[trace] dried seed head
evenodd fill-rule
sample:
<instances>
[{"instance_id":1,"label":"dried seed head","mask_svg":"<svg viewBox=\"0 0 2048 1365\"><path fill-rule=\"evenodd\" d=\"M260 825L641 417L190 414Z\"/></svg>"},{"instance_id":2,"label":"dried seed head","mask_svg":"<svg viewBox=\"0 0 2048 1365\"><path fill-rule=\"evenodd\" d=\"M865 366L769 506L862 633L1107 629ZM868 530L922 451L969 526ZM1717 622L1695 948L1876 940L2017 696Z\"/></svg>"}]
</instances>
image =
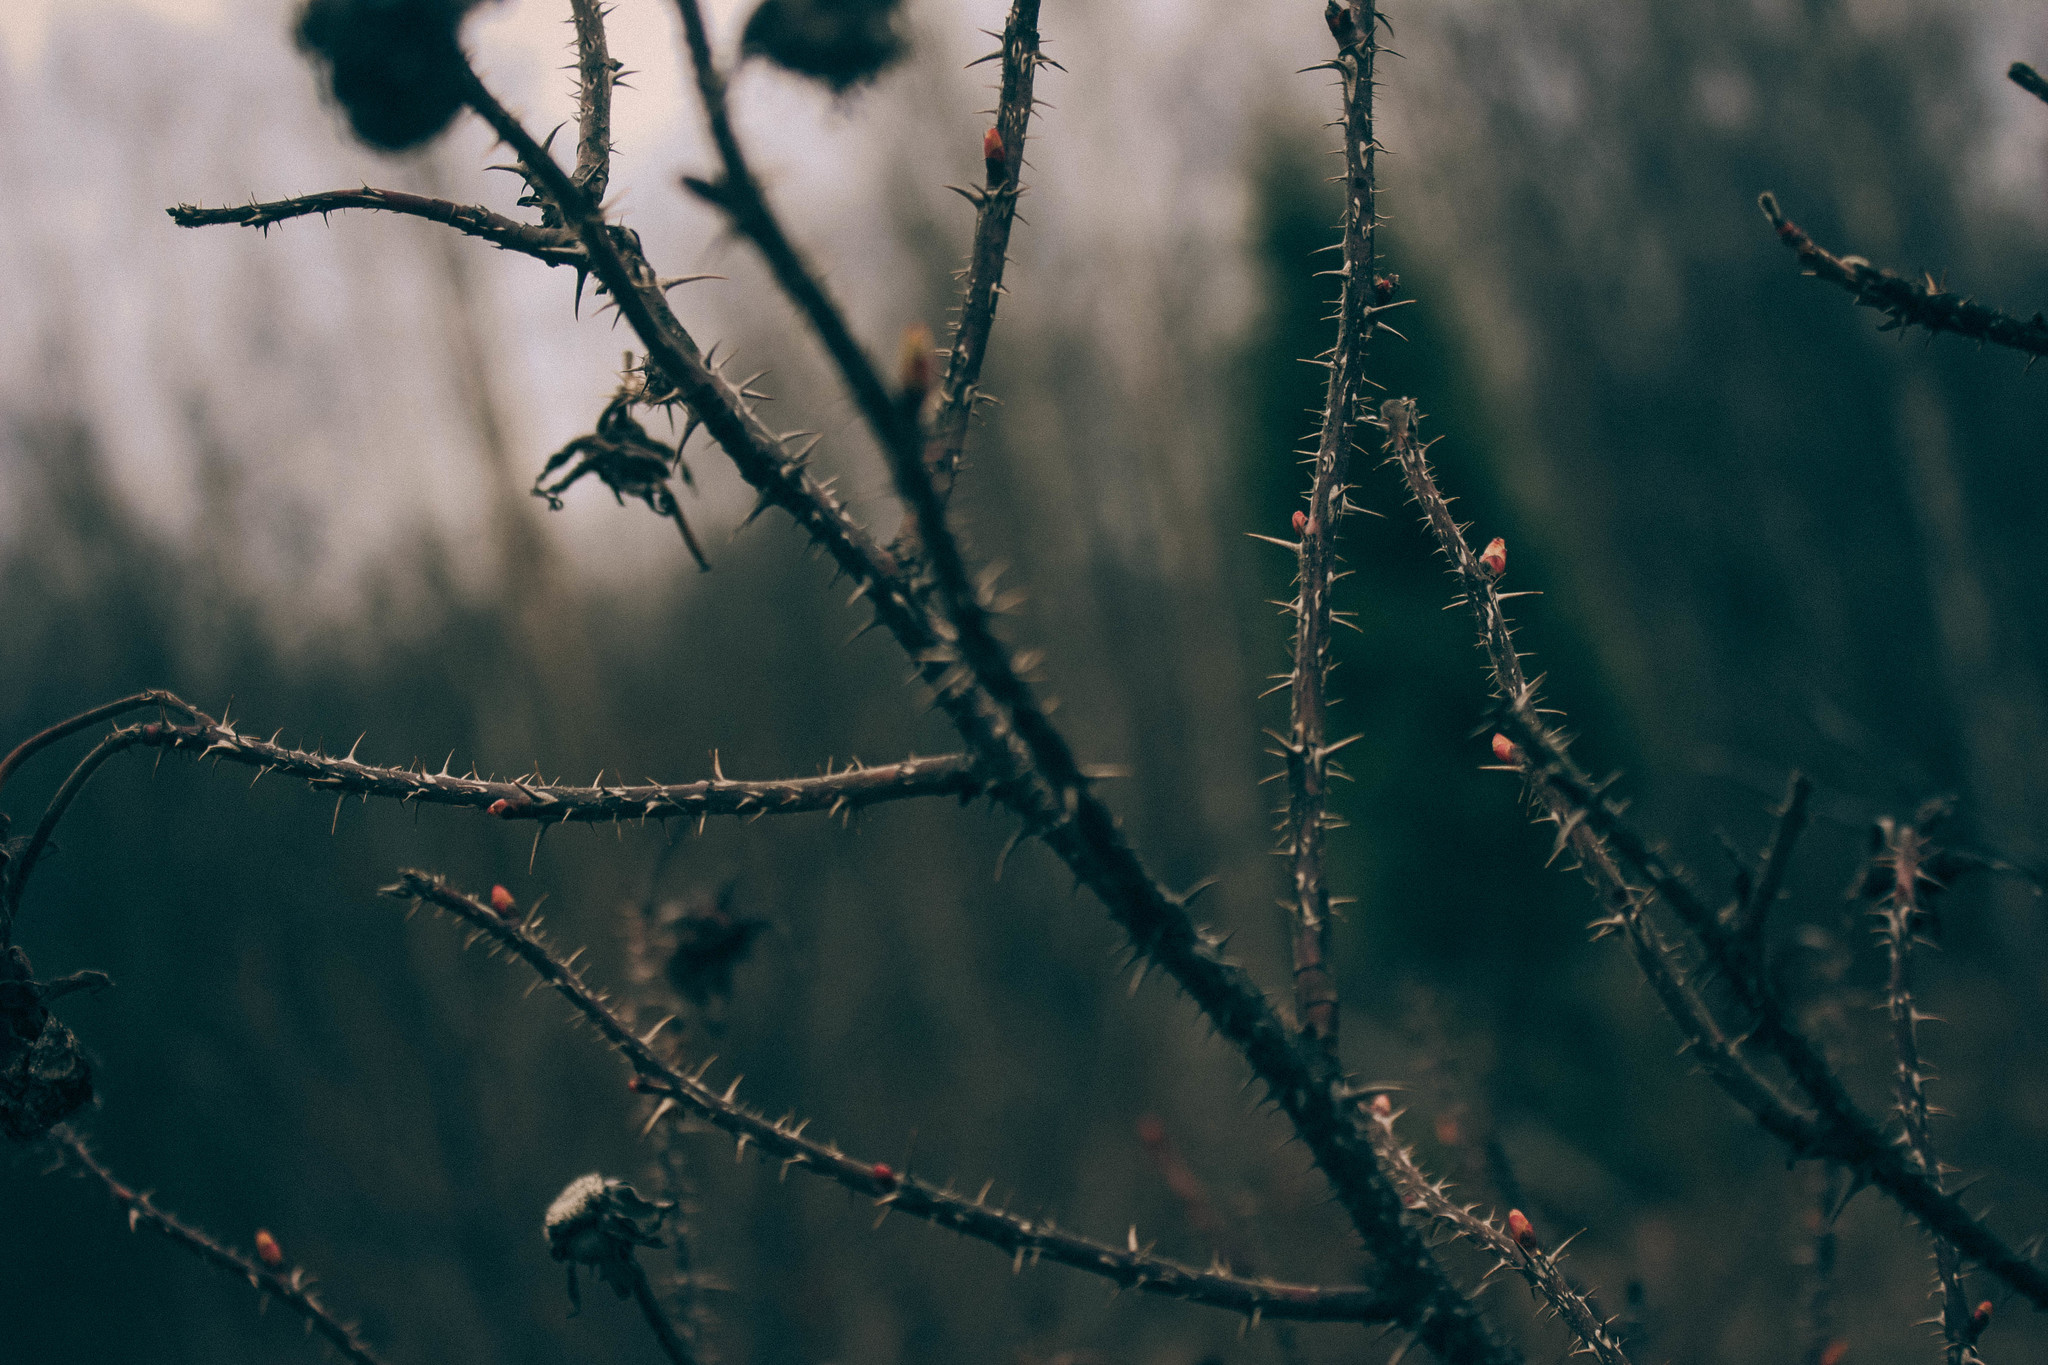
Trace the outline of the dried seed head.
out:
<instances>
[{"instance_id":1,"label":"dried seed head","mask_svg":"<svg viewBox=\"0 0 2048 1365\"><path fill-rule=\"evenodd\" d=\"M461 110L466 62L457 36L461 21L476 0L307 0L295 29L298 46L322 65L328 90L345 112L357 138L383 151L404 151L437 136Z\"/></svg>"},{"instance_id":2,"label":"dried seed head","mask_svg":"<svg viewBox=\"0 0 2048 1365\"><path fill-rule=\"evenodd\" d=\"M501 884L494 884L490 889L489 900L492 909L500 916L508 919L516 916L517 902L511 892Z\"/></svg>"},{"instance_id":3,"label":"dried seed head","mask_svg":"<svg viewBox=\"0 0 2048 1365\"><path fill-rule=\"evenodd\" d=\"M992 126L984 132L983 151L987 181L991 188L1002 185L1008 179L1007 151L999 130Z\"/></svg>"},{"instance_id":4,"label":"dried seed head","mask_svg":"<svg viewBox=\"0 0 2048 1365\"><path fill-rule=\"evenodd\" d=\"M900 0L764 0L748 19L742 35L742 55L760 56L788 70L818 80L839 94L873 79L907 52L908 44L900 30Z\"/></svg>"},{"instance_id":5,"label":"dried seed head","mask_svg":"<svg viewBox=\"0 0 2048 1365\"><path fill-rule=\"evenodd\" d=\"M1507 1216L1507 1230L1516 1243L1527 1251L1538 1246L1532 1225L1520 1209L1511 1209Z\"/></svg>"},{"instance_id":6,"label":"dried seed head","mask_svg":"<svg viewBox=\"0 0 2048 1365\"><path fill-rule=\"evenodd\" d=\"M281 1267L285 1259L280 1245L272 1233L265 1229L259 1228L254 1235L254 1244L259 1258L264 1265L273 1269Z\"/></svg>"},{"instance_id":7,"label":"dried seed head","mask_svg":"<svg viewBox=\"0 0 2048 1365\"><path fill-rule=\"evenodd\" d=\"M1495 537L1486 546L1479 557L1482 568L1493 578L1497 579L1504 574L1507 561L1507 553L1504 537Z\"/></svg>"},{"instance_id":8,"label":"dried seed head","mask_svg":"<svg viewBox=\"0 0 2048 1365\"><path fill-rule=\"evenodd\" d=\"M1491 740L1492 753L1500 763L1519 766L1522 762L1522 754L1518 747L1503 734L1496 733Z\"/></svg>"}]
</instances>

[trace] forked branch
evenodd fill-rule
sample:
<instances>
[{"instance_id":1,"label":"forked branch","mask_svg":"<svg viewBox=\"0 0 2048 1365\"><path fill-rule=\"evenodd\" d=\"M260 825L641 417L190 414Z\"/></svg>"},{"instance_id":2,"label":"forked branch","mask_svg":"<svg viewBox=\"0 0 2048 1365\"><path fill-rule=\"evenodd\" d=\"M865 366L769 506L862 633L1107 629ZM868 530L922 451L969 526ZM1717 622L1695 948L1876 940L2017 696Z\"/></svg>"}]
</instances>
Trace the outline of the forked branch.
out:
<instances>
[{"instance_id":1,"label":"forked branch","mask_svg":"<svg viewBox=\"0 0 2048 1365\"><path fill-rule=\"evenodd\" d=\"M2038 1307L2048 1307L2048 1276L1913 1166L1851 1096L1817 1049L1785 1019L1758 964L1738 947L1732 928L1708 908L1695 890L1624 818L1620 806L1577 766L1556 733L1538 714L1534 688L1524 677L1495 577L1472 551L1433 477L1411 399L1390 401L1382 410L1395 460L1475 612L1505 727L1503 760L1530 779L1563 844L1572 847L1633 938L1639 962L1690 1046L1724 1090L1799 1157L1829 1159L1851 1168ZM1642 914L1644 895L1628 877L1639 878L1684 922L1709 970L1698 974L1658 940ZM1776 1058L1813 1108L1785 1100L1745 1055L1746 1046ZM1729 998L1739 1017L1729 1024L1696 978L1705 974Z\"/></svg>"},{"instance_id":2,"label":"forked branch","mask_svg":"<svg viewBox=\"0 0 2048 1365\"><path fill-rule=\"evenodd\" d=\"M1218 941L1198 931L1181 903L1151 877L991 633L969 629L973 616L949 618L908 582L894 556L876 546L707 366L670 311L636 246L622 244L539 144L470 72L465 75L468 102L510 143L542 192L559 204L591 255L591 266L664 374L768 504L785 507L857 582L882 623L897 637L988 774L992 789L1100 898L1140 952L1166 970L1245 1057L1299 1133L1386 1276L1383 1288L1402 1319L1441 1359L1461 1365L1504 1365L1519 1357L1497 1340L1403 1215L1400 1198L1381 1169L1335 1063L1319 1046L1300 1044L1245 971L1222 956Z\"/></svg>"}]
</instances>

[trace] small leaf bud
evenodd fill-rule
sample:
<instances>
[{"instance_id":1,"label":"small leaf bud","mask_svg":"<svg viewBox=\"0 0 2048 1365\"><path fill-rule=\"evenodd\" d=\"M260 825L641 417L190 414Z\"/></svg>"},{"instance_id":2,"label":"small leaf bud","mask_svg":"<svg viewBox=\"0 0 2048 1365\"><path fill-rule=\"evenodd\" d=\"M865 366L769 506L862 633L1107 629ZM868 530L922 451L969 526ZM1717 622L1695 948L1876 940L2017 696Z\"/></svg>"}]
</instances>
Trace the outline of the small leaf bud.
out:
<instances>
[{"instance_id":1,"label":"small leaf bud","mask_svg":"<svg viewBox=\"0 0 2048 1365\"><path fill-rule=\"evenodd\" d=\"M1525 1250L1534 1250L1537 1245L1535 1232L1527 1217L1518 1209L1511 1209L1507 1216L1507 1230L1515 1242Z\"/></svg>"},{"instance_id":2,"label":"small leaf bud","mask_svg":"<svg viewBox=\"0 0 2048 1365\"><path fill-rule=\"evenodd\" d=\"M265 1266L274 1269L281 1267L285 1259L280 1245L272 1233L266 1229L259 1228L254 1235L254 1242L258 1257Z\"/></svg>"},{"instance_id":3,"label":"small leaf bud","mask_svg":"<svg viewBox=\"0 0 2048 1365\"><path fill-rule=\"evenodd\" d=\"M1845 1339L1837 1338L1828 1342L1819 1355L1819 1365L1839 1365L1847 1353L1849 1345Z\"/></svg>"},{"instance_id":4,"label":"small leaf bud","mask_svg":"<svg viewBox=\"0 0 2048 1365\"><path fill-rule=\"evenodd\" d=\"M1479 557L1482 568L1493 578L1498 579L1504 574L1507 561L1507 553L1504 537L1495 537L1486 546Z\"/></svg>"},{"instance_id":5,"label":"small leaf bud","mask_svg":"<svg viewBox=\"0 0 2048 1365\"><path fill-rule=\"evenodd\" d=\"M1292 515L1292 526L1297 536L1305 535L1308 525L1308 518L1306 512L1297 509Z\"/></svg>"},{"instance_id":6,"label":"small leaf bud","mask_svg":"<svg viewBox=\"0 0 2048 1365\"><path fill-rule=\"evenodd\" d=\"M494 884L490 889L489 900L491 907L499 916L509 919L516 917L517 903L511 892L501 884Z\"/></svg>"},{"instance_id":7,"label":"small leaf bud","mask_svg":"<svg viewBox=\"0 0 2048 1365\"><path fill-rule=\"evenodd\" d=\"M1008 180L1007 150L998 128L990 127L985 132L983 140L983 151L987 183L992 188L999 187Z\"/></svg>"},{"instance_id":8,"label":"small leaf bud","mask_svg":"<svg viewBox=\"0 0 2048 1365\"><path fill-rule=\"evenodd\" d=\"M1519 766L1524 759L1518 747L1503 734L1496 733L1491 740L1491 749L1496 759L1501 763Z\"/></svg>"},{"instance_id":9,"label":"small leaf bud","mask_svg":"<svg viewBox=\"0 0 2048 1365\"><path fill-rule=\"evenodd\" d=\"M876 1162L871 1169L871 1174L874 1180L886 1187L894 1187L897 1178L891 1166L885 1163Z\"/></svg>"}]
</instances>

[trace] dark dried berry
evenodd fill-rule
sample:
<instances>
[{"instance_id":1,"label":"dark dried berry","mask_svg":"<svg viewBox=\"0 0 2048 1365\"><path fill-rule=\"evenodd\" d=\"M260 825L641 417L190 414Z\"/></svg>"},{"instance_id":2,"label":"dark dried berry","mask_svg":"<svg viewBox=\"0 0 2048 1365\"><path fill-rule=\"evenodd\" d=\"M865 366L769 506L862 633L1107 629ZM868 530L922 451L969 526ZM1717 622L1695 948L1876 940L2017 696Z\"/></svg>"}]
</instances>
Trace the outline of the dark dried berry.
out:
<instances>
[{"instance_id":1,"label":"dark dried berry","mask_svg":"<svg viewBox=\"0 0 2048 1365\"><path fill-rule=\"evenodd\" d=\"M401 152L424 143L444 130L463 106L465 61L458 39L460 21L477 0L308 0L296 28L297 43L324 67L330 94L343 108L357 137L374 148Z\"/></svg>"},{"instance_id":2,"label":"dark dried berry","mask_svg":"<svg viewBox=\"0 0 2048 1365\"><path fill-rule=\"evenodd\" d=\"M742 54L761 56L789 70L818 80L839 92L872 79L907 52L908 45L898 28L900 0L764 0L749 19L742 36Z\"/></svg>"}]
</instances>

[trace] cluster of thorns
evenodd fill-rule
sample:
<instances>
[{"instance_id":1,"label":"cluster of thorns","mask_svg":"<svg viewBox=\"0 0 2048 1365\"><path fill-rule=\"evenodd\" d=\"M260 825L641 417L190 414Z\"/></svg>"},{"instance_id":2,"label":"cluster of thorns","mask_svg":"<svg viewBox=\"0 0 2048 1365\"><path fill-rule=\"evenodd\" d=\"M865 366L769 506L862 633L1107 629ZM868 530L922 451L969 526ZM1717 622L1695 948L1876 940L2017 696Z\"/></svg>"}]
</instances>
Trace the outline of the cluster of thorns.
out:
<instances>
[{"instance_id":1,"label":"cluster of thorns","mask_svg":"<svg viewBox=\"0 0 2048 1365\"><path fill-rule=\"evenodd\" d=\"M649 922L630 993L615 999L553 945L540 915L498 887L478 898L426 872L402 871L388 894L451 915L569 1001L629 1067L653 1136L695 1119L787 1173L795 1169L1005 1252L1018 1270L1048 1260L1129 1288L1262 1320L1342 1322L1391 1328L1450 1365L1517 1365L1523 1359L1439 1258L1444 1240L1465 1240L1524 1282L1583 1354L1627 1365L1631 1343L1522 1211L1482 1212L1425 1172L1396 1131L1401 1115L1385 1090L1357 1086L1338 1061L1339 995L1330 953L1332 894L1324 875L1329 783L1347 739L1329 737L1325 718L1339 522L1350 509L1352 453L1376 443L1396 469L1472 611L1490 674L1492 750L1598 895L1597 933L1622 940L1677 1028L1694 1063L1787 1151L1838 1175L1830 1219L1851 1190L1873 1188L1912 1216L1933 1246L1942 1348L1950 1365L1975 1359L1993 1307L1965 1291L1970 1273L1991 1293L2048 1308L2048 1272L1964 1205L1935 1152L1910 972L1931 896L1961 872L2004 865L1937 845L1938 808L1880 825L1864 886L1886 955L1896 1083L1884 1118L1862 1107L1773 987L1767 929L1807 814L1810 785L1795 774L1767 845L1723 899L1703 891L1627 820L1622 803L1578 765L1522 668L1505 604L1506 543L1473 550L1437 484L1413 399L1366 402L1368 349L1397 300L1398 276L1376 273L1373 102L1382 17L1370 0L1328 0L1343 146L1342 286L1307 499L1282 545L1297 561L1289 728L1278 733L1293 966L1292 1006L1276 1004L1139 859L995 626L994 581L969 569L946 507L970 430L1016 209L1040 53L1037 0L1014 0L1000 39L1000 100L983 142L986 183L963 190L977 214L958 317L943 350L916 328L894 381L883 376L768 203L734 134L699 0L675 0L719 165L714 178L685 181L755 247L825 348L887 463L908 516L887 545L857 523L808 462L815 434L777 432L682 325L635 235L605 216L613 61L597 0L571 0L579 53L578 164L566 168L493 96L456 48L450 88L511 147L539 224L472 206L365 188L226 209L174 208L179 225L269 224L348 207L420 216L595 281L644 350L594 428L550 459L534 490L552 503L586 474L677 522L694 558L705 560L671 487L690 436L701 429L770 507L790 515L847 576L963 739L962 753L774 781L570 785L373 765L258 739L164 691L122 698L49 728L0 759L0 782L57 742L113 722L24 837L0 847L0 1123L16 1141L47 1140L145 1226L282 1301L347 1359L374 1365L379 1352L324 1304L267 1231L244 1253L178 1220L111 1173L66 1120L92 1101L84 1049L48 1008L69 991L106 985L98 972L39 981L13 937L22 897L65 812L99 766L128 749L168 750L299 778L323 793L457 806L544 830L559 823L827 812L925 796L991 799L1067 864L1126 934L1134 959L1169 976L1244 1061L1322 1173L1371 1262L1360 1285L1279 1283L1219 1257L1199 1267L1156 1256L1136 1235L1103 1241L992 1202L858 1156L808 1134L808 1119L761 1114L679 1055L647 1005L716 989L758 925L715 908L690 925ZM545 1220L552 1253L636 1300L666 1357L689 1362L702 1349L691 1313L652 1288L635 1250L659 1244L671 1207L597 1175L572 1181ZM2023 321L1815 246L1765 195L1763 208L1805 265L1897 324L1947 330L2039 356L2048 346L2041 317ZM674 446L651 437L634 410L681 409L688 425ZM2013 79L2048 100L2032 70L2016 66Z\"/></svg>"}]
</instances>

